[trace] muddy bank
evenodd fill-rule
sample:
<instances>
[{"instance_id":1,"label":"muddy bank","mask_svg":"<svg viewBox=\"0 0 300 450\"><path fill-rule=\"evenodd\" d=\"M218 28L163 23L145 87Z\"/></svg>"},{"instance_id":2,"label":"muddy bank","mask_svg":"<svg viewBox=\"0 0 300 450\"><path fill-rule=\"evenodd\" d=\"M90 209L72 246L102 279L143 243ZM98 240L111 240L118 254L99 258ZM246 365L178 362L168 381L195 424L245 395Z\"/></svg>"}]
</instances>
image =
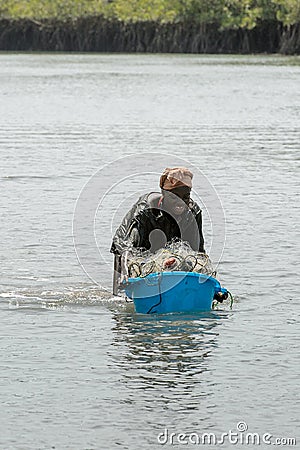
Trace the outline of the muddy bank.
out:
<instances>
[{"instance_id":1,"label":"muddy bank","mask_svg":"<svg viewBox=\"0 0 300 450\"><path fill-rule=\"evenodd\" d=\"M39 22L26 19L20 20L0 20L0 50L11 51L58 51L93 52L140 52L163 53L239 53L243 54L252 53L267 53L300 54L300 23L287 28L277 21L260 22L253 30L238 29L236 30L228 29L221 31L218 24L175 23L161 24L153 22L126 23L108 20L102 17L87 17L78 19L70 19L65 21L51 20L46 20Z\"/></svg>"}]
</instances>

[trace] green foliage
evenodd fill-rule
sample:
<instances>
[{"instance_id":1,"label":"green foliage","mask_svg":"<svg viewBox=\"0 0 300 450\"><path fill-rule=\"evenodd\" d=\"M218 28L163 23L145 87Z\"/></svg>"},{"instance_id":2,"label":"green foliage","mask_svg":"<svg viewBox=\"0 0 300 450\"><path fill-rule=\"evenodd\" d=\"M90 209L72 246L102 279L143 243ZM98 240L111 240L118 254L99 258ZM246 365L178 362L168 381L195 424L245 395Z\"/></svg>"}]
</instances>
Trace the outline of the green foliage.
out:
<instances>
[{"instance_id":1,"label":"green foliage","mask_svg":"<svg viewBox=\"0 0 300 450\"><path fill-rule=\"evenodd\" d=\"M245 28L250 29L254 28L259 20L274 20L276 16L273 0L226 0L224 7L224 15L222 23L223 28Z\"/></svg>"},{"instance_id":2,"label":"green foliage","mask_svg":"<svg viewBox=\"0 0 300 450\"><path fill-rule=\"evenodd\" d=\"M276 6L276 14L277 20L282 21L285 25L289 25L300 22L300 0L273 0L273 2Z\"/></svg>"},{"instance_id":3,"label":"green foliage","mask_svg":"<svg viewBox=\"0 0 300 450\"><path fill-rule=\"evenodd\" d=\"M106 6L106 15L125 21L133 21L131 22L144 21L173 22L176 18L178 14L178 0L114 0Z\"/></svg>"},{"instance_id":4,"label":"green foliage","mask_svg":"<svg viewBox=\"0 0 300 450\"><path fill-rule=\"evenodd\" d=\"M104 12L104 4L102 0L22 0L0 0L0 17L23 18L39 19L48 18L54 18L65 19L69 17L75 18L90 15L100 14Z\"/></svg>"},{"instance_id":5,"label":"green foliage","mask_svg":"<svg viewBox=\"0 0 300 450\"><path fill-rule=\"evenodd\" d=\"M278 20L288 25L300 22L300 0L62 0L0 0L0 18L28 18L36 20L47 18L56 18L61 20L80 17L102 15L106 17L118 20L135 22L142 21L171 22L184 21L202 23L216 23L222 28L246 28L250 29L256 26L257 22L261 20Z\"/></svg>"},{"instance_id":6,"label":"green foliage","mask_svg":"<svg viewBox=\"0 0 300 450\"><path fill-rule=\"evenodd\" d=\"M189 21L204 23L221 22L223 15L224 0L179 0L178 18Z\"/></svg>"}]
</instances>

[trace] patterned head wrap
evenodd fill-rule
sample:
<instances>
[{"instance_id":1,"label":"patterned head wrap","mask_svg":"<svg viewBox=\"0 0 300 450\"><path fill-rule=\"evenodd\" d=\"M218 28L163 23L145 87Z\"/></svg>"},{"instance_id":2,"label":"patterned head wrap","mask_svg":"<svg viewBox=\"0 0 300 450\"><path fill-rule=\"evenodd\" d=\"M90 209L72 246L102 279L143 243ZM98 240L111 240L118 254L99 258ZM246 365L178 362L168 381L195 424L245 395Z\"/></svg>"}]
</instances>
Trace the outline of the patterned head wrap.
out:
<instances>
[{"instance_id":1,"label":"patterned head wrap","mask_svg":"<svg viewBox=\"0 0 300 450\"><path fill-rule=\"evenodd\" d=\"M160 188L166 190L171 190L178 187L182 186L186 186L192 189L192 180L193 176L192 172L188 169L184 167L177 167L175 168L166 168L160 178Z\"/></svg>"}]
</instances>

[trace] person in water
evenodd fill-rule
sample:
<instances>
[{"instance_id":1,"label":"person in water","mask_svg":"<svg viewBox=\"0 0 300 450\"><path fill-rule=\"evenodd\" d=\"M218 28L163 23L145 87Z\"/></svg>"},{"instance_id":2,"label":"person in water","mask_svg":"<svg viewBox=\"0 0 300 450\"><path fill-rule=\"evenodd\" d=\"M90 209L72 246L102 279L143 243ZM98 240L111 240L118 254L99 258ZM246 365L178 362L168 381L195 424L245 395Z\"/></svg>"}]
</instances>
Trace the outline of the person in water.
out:
<instances>
[{"instance_id":1,"label":"person in water","mask_svg":"<svg viewBox=\"0 0 300 450\"><path fill-rule=\"evenodd\" d=\"M113 293L117 296L118 288L118 282L121 271L121 258L125 251L129 250L134 247L149 250L153 253L175 238L188 242L193 250L201 252L205 252L204 247L204 240L202 230L202 211L195 201L191 199L190 195L192 187L192 181L193 175L191 171L184 167L176 167L174 168L166 168L160 178L160 183L161 193L153 192L142 195L125 216L114 235L110 251L115 254Z\"/></svg>"}]
</instances>

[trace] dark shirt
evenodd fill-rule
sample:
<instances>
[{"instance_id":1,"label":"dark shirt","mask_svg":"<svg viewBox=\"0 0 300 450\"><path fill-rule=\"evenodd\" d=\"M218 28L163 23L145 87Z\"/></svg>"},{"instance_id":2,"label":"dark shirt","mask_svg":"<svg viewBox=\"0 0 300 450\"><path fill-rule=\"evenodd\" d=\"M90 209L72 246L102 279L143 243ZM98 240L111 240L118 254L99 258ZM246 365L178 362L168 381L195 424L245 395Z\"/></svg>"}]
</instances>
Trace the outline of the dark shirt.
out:
<instances>
[{"instance_id":1,"label":"dark shirt","mask_svg":"<svg viewBox=\"0 0 300 450\"><path fill-rule=\"evenodd\" d=\"M151 232L160 230L165 235L165 241L158 247L163 247L165 242L170 242L173 238L178 238L189 243L193 250L204 252L204 241L202 231L202 211L195 201L190 200L189 204L185 211L177 220L161 208L159 203L161 196L158 192L142 195L128 212L115 233L110 251L113 253L120 255L126 250L132 247L140 248L149 250L154 248L151 239Z\"/></svg>"}]
</instances>

